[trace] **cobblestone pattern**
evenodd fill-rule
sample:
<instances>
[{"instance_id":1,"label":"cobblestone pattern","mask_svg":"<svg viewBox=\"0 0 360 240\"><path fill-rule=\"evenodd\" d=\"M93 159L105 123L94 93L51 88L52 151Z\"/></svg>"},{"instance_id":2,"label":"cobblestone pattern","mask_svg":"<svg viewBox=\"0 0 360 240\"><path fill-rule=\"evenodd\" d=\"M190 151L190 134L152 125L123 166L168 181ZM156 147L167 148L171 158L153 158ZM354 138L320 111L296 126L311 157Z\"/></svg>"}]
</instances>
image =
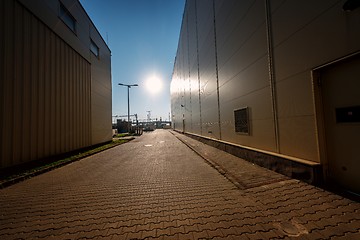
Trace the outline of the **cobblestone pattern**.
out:
<instances>
[{"instance_id":1,"label":"cobblestone pattern","mask_svg":"<svg viewBox=\"0 0 360 240\"><path fill-rule=\"evenodd\" d=\"M241 189L243 189L246 196L252 199L262 207L263 214L273 220L274 226L283 233L285 238L292 237L298 237L306 239L360 239L360 204L332 193L297 180L293 180L264 168L255 165L236 157L176 132L171 132L178 138L201 156L212 166L219 171L237 186ZM283 237L278 236L279 239Z\"/></svg>"},{"instance_id":2,"label":"cobblestone pattern","mask_svg":"<svg viewBox=\"0 0 360 240\"><path fill-rule=\"evenodd\" d=\"M302 227L310 239L360 239L360 204L337 195L296 180L291 180L246 190L246 195L252 198L255 202L265 206L263 213L269 217L272 218L278 228L285 233L291 235L291 229L283 224L287 223L291 224L290 228L296 227L300 230L298 226Z\"/></svg>"},{"instance_id":3,"label":"cobblestone pattern","mask_svg":"<svg viewBox=\"0 0 360 240\"><path fill-rule=\"evenodd\" d=\"M179 141L169 132L164 130L145 134L140 138L114 148L12 186L0 190L0 239L281 239L285 238L306 239L327 239L332 238L359 239L359 208L358 204L294 180L288 180L241 190L225 178L223 174L206 164L204 160ZM228 157L217 152L217 157Z\"/></svg>"},{"instance_id":4,"label":"cobblestone pattern","mask_svg":"<svg viewBox=\"0 0 360 240\"><path fill-rule=\"evenodd\" d=\"M223 176L209 166L197 155L167 131L155 131L131 142L98 154L4 189L0 190L0 239L189 239L236 238L248 236L261 239L273 236L283 235L272 223L271 219L264 217L256 203L248 198Z\"/></svg>"}]
</instances>

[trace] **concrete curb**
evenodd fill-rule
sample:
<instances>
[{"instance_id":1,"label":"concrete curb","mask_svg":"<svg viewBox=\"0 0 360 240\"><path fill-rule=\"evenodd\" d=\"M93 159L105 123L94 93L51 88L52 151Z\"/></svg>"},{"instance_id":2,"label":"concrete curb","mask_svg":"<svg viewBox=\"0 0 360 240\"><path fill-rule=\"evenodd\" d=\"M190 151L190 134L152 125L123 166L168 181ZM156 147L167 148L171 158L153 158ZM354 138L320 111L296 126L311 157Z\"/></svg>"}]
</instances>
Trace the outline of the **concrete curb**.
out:
<instances>
[{"instance_id":1,"label":"concrete curb","mask_svg":"<svg viewBox=\"0 0 360 240\"><path fill-rule=\"evenodd\" d=\"M228 180L235 185L238 189L243 190L247 189L239 183L236 179L236 178L226 171L227 170L223 168L219 165L210 159L206 157L199 151L190 144L185 141L177 136L173 131L170 131L170 133L174 135L174 136L188 147L193 151L199 156L204 159L206 163L216 170Z\"/></svg>"}]
</instances>

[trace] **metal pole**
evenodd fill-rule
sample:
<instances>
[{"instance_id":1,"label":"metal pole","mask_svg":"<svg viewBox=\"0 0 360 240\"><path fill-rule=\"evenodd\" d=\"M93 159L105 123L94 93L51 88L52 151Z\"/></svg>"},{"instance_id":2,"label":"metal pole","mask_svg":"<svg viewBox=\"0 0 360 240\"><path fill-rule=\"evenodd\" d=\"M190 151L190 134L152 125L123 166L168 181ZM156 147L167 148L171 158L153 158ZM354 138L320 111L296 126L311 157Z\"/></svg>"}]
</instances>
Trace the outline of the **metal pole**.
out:
<instances>
[{"instance_id":1,"label":"metal pole","mask_svg":"<svg viewBox=\"0 0 360 240\"><path fill-rule=\"evenodd\" d=\"M129 94L129 90L131 87L132 86L138 86L138 84L130 84L132 85L119 83L117 84L121 86L126 86L127 88L127 92L128 108L128 132L130 133L131 126L130 121L130 109Z\"/></svg>"},{"instance_id":2,"label":"metal pole","mask_svg":"<svg viewBox=\"0 0 360 240\"><path fill-rule=\"evenodd\" d=\"M130 86L126 86L128 87L127 90L128 104L128 133L130 133L131 126L130 123L130 111L129 96L129 92Z\"/></svg>"}]
</instances>

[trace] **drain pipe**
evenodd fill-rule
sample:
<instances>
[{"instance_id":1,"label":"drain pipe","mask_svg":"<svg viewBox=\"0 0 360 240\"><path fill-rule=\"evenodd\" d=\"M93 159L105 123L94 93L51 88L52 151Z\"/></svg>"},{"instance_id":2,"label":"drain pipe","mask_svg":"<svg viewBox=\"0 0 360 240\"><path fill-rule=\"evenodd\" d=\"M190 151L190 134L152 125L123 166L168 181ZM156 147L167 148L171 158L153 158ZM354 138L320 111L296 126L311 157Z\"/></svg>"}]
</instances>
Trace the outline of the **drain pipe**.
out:
<instances>
[{"instance_id":1,"label":"drain pipe","mask_svg":"<svg viewBox=\"0 0 360 240\"><path fill-rule=\"evenodd\" d=\"M267 40L268 58L269 78L271 93L272 108L274 127L274 131L276 148L276 152L280 153L279 133L279 129L277 109L277 103L276 86L275 71L274 62L273 41L272 29L271 14L270 0L265 0L266 22Z\"/></svg>"},{"instance_id":2,"label":"drain pipe","mask_svg":"<svg viewBox=\"0 0 360 240\"><path fill-rule=\"evenodd\" d=\"M216 17L215 4L215 0L213 0L213 15L214 33L214 41L215 55L216 71L216 75L217 93L217 98L218 116L218 121L219 135L219 139L222 140L221 120L221 115L220 102L219 83L218 64L218 56L217 41L216 22Z\"/></svg>"},{"instance_id":3,"label":"drain pipe","mask_svg":"<svg viewBox=\"0 0 360 240\"><path fill-rule=\"evenodd\" d=\"M199 121L200 127L200 135L204 134L203 133L202 116L201 97L201 90L200 73L199 54L199 47L198 28L198 22L197 5L197 1L195 1L195 17L196 35L196 45L197 63L197 67L198 93L199 107L199 111L200 123Z\"/></svg>"}]
</instances>

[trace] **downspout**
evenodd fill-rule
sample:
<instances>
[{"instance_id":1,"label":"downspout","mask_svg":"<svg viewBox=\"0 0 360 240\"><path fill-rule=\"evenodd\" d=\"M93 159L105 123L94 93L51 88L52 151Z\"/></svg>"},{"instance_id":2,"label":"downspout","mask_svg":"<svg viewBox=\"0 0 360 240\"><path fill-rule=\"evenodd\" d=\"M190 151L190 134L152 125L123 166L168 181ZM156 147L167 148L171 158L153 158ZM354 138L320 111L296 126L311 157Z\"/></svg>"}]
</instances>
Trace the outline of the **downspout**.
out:
<instances>
[{"instance_id":1,"label":"downspout","mask_svg":"<svg viewBox=\"0 0 360 240\"><path fill-rule=\"evenodd\" d=\"M188 64L188 71L189 69L188 76L189 87L190 103L190 130L192 133L193 129L193 121L192 104L192 92L190 74L190 60L189 39L189 18L187 13L187 15L187 34L187 44Z\"/></svg>"},{"instance_id":2,"label":"downspout","mask_svg":"<svg viewBox=\"0 0 360 240\"><path fill-rule=\"evenodd\" d=\"M198 92L199 104L200 122L199 121L200 127L200 135L204 134L203 133L202 128L202 116L201 99L201 89L200 74L199 57L199 48L198 31L198 24L197 17L198 19L197 12L197 1L195 0L195 9L196 33L196 43L197 59L197 63L198 81Z\"/></svg>"},{"instance_id":3,"label":"downspout","mask_svg":"<svg viewBox=\"0 0 360 240\"><path fill-rule=\"evenodd\" d=\"M275 146L276 152L280 152L279 131L278 115L277 104L276 83L275 72L274 62L273 41L272 26L271 17L271 13L270 0L265 0L266 21L267 41L268 58L269 78L271 94L272 108L274 126Z\"/></svg>"},{"instance_id":4,"label":"downspout","mask_svg":"<svg viewBox=\"0 0 360 240\"><path fill-rule=\"evenodd\" d=\"M216 68L216 74L217 92L217 97L218 115L218 121L219 133L219 137L220 141L222 139L221 122L220 106L219 91L219 84L218 65L218 60L217 49L217 45L216 26L216 19L215 4L215 0L213 0L213 15L214 33L215 54Z\"/></svg>"}]
</instances>

